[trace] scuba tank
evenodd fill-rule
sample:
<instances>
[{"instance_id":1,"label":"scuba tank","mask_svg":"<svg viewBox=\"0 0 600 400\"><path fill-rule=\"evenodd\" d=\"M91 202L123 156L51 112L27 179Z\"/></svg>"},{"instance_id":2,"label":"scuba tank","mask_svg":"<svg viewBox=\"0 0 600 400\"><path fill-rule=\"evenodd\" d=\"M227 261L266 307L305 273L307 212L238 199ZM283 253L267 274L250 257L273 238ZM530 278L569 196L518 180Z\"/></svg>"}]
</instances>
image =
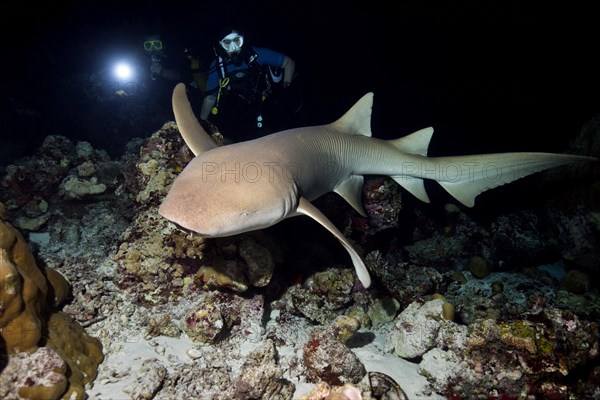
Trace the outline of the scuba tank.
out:
<instances>
[{"instance_id":1,"label":"scuba tank","mask_svg":"<svg viewBox=\"0 0 600 400\"><path fill-rule=\"evenodd\" d=\"M192 77L192 84L203 93L204 93L206 89L207 77L207 73L202 69L203 65L198 56L192 54L192 50L189 48L185 48L184 52L186 56L189 61Z\"/></svg>"}]
</instances>

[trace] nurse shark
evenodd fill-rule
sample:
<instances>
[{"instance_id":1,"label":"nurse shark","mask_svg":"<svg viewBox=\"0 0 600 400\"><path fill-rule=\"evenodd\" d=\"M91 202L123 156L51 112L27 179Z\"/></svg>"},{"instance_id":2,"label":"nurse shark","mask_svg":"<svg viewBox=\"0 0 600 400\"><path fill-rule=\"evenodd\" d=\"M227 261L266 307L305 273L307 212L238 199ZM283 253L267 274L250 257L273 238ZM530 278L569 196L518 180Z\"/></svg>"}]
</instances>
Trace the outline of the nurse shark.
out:
<instances>
[{"instance_id":1,"label":"nurse shark","mask_svg":"<svg viewBox=\"0 0 600 400\"><path fill-rule=\"evenodd\" d=\"M397 139L387 140L373 138L371 134L371 115L374 93L367 93L340 118L330 124L289 129L252 140L221 146L217 145L198 122L187 99L185 85L180 83L174 89L172 101L176 122L185 141L195 155L174 182L158 211L161 216L183 228L205 237L223 237L269 227L287 218L302 215L311 217L336 237L349 254L359 279L365 288L370 286L371 279L363 261L350 242L328 218L310 202L329 192L338 192L360 215L367 216L361 202L361 197L364 175L387 175L421 201L430 202L423 180L435 180L453 197L468 208L474 206L475 199L480 193L540 171L567 164L597 159L583 156L537 152L515 152L437 157L427 157L427 151L434 129L429 127Z\"/></svg>"}]
</instances>

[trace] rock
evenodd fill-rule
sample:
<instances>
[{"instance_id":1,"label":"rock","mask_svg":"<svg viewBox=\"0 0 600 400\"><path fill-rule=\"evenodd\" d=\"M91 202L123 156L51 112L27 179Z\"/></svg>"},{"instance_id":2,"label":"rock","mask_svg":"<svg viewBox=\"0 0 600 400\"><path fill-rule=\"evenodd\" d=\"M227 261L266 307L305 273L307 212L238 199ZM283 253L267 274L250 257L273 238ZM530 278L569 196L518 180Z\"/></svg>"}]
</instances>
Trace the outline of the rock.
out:
<instances>
[{"instance_id":1,"label":"rock","mask_svg":"<svg viewBox=\"0 0 600 400\"><path fill-rule=\"evenodd\" d=\"M591 283L589 277L586 273L581 272L577 270L572 270L567 272L563 278L560 283L561 288L575 294L583 294L589 290L591 286Z\"/></svg>"},{"instance_id":2,"label":"rock","mask_svg":"<svg viewBox=\"0 0 600 400\"><path fill-rule=\"evenodd\" d=\"M421 362L419 364L419 370L420 374L425 376L432 384L434 390L439 393L443 393L445 391L447 382L451 382L458 375L458 371L465 368L465 366L461 365L462 360L453 352L449 351L445 351L439 348L434 348L423 354Z\"/></svg>"},{"instance_id":3,"label":"rock","mask_svg":"<svg viewBox=\"0 0 600 400\"><path fill-rule=\"evenodd\" d=\"M423 303L413 302L398 316L390 334L389 340L396 355L408 359L419 357L436 346L458 349L465 348L466 327L455 323L448 319L447 302L443 297Z\"/></svg>"},{"instance_id":4,"label":"rock","mask_svg":"<svg viewBox=\"0 0 600 400\"><path fill-rule=\"evenodd\" d=\"M181 326L182 330L193 340L202 343L211 343L216 341L223 330L225 329L226 325L224 318L218 305L207 303L205 304L201 304L187 314L184 321Z\"/></svg>"},{"instance_id":5,"label":"rock","mask_svg":"<svg viewBox=\"0 0 600 400\"><path fill-rule=\"evenodd\" d=\"M438 332L441 326L440 322L443 312L442 307L445 301L441 300L433 300L421 305L417 301L410 304L397 318L393 329L390 335L390 340L393 346L395 354L406 359L412 359L421 356L435 345Z\"/></svg>"},{"instance_id":6,"label":"rock","mask_svg":"<svg viewBox=\"0 0 600 400\"><path fill-rule=\"evenodd\" d=\"M78 176L83 178L90 177L96 173L97 169L94 163L90 161L86 161L76 167L76 169Z\"/></svg>"},{"instance_id":7,"label":"rock","mask_svg":"<svg viewBox=\"0 0 600 400\"><path fill-rule=\"evenodd\" d=\"M122 390L130 396L134 400L148 400L153 399L155 395L163 384L164 381L168 374L166 368L160 363L158 359L148 359L143 362L136 376L137 376L136 380L131 387L129 387Z\"/></svg>"},{"instance_id":8,"label":"rock","mask_svg":"<svg viewBox=\"0 0 600 400\"><path fill-rule=\"evenodd\" d=\"M247 275L250 284L255 287L263 287L268 285L274 272L275 266L274 258L270 251L264 247L259 245L255 240L250 237L245 237L241 242L239 248L240 255L244 260L248 266Z\"/></svg>"},{"instance_id":9,"label":"rock","mask_svg":"<svg viewBox=\"0 0 600 400\"><path fill-rule=\"evenodd\" d=\"M60 192L61 196L67 199L78 199L89 196L104 193L107 189L106 185L102 183L98 183L97 179L93 177L87 180L72 175L63 180L60 185Z\"/></svg>"},{"instance_id":10,"label":"rock","mask_svg":"<svg viewBox=\"0 0 600 400\"><path fill-rule=\"evenodd\" d=\"M398 301L390 297L384 297L382 298L376 299L368 310L367 313L372 322L373 327L377 327L383 325L394 320L400 308L400 305Z\"/></svg>"},{"instance_id":11,"label":"rock","mask_svg":"<svg viewBox=\"0 0 600 400\"><path fill-rule=\"evenodd\" d=\"M267 340L255 350L247 356L245 361L241 368L240 373L235 382L234 398L247 399L262 399L267 400L271 399L290 400L292 399L295 388L293 384L285 379L281 379L283 375L283 371L277 363L277 359L276 350L274 344L271 340Z\"/></svg>"},{"instance_id":12,"label":"rock","mask_svg":"<svg viewBox=\"0 0 600 400\"><path fill-rule=\"evenodd\" d=\"M63 360L53 349L42 347L31 353L22 352L8 358L8 362L3 368L0 374L0 398L7 399L12 399L25 398L51 400L60 399L66 390L68 382L66 376L67 370L67 366Z\"/></svg>"},{"instance_id":13,"label":"rock","mask_svg":"<svg viewBox=\"0 0 600 400\"><path fill-rule=\"evenodd\" d=\"M366 373L365 367L356 355L343 343L336 338L332 331L325 328L315 328L311 333L309 341L304 345L303 352L303 359L307 369L307 375L310 380L314 382L322 380L331 385L342 385L346 383L357 383L363 378Z\"/></svg>"}]
</instances>

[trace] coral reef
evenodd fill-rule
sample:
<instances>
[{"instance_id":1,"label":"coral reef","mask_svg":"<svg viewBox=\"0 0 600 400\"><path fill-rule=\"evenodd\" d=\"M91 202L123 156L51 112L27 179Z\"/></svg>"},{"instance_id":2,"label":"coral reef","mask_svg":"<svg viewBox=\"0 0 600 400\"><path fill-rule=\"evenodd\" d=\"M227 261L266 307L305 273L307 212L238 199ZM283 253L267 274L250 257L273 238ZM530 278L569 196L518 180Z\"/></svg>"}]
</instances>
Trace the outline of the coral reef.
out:
<instances>
[{"instance_id":1,"label":"coral reef","mask_svg":"<svg viewBox=\"0 0 600 400\"><path fill-rule=\"evenodd\" d=\"M168 374L167 369L159 363L157 359L148 359L143 362L138 372L136 380L130 387L126 387L123 391L133 399L152 399L161 388Z\"/></svg>"},{"instance_id":2,"label":"coral reef","mask_svg":"<svg viewBox=\"0 0 600 400\"><path fill-rule=\"evenodd\" d=\"M474 256L469 259L466 267L471 273L475 277L481 279L487 277L491 272L491 268L485 259L479 256Z\"/></svg>"},{"instance_id":3,"label":"coral reef","mask_svg":"<svg viewBox=\"0 0 600 400\"><path fill-rule=\"evenodd\" d=\"M8 358L8 363L2 370L0 374L0 395L3 399L18 398L45 399L60 399L67 389L68 381L66 376L67 372L67 366L63 359L51 348L44 347L40 347L31 353L23 352L17 353Z\"/></svg>"},{"instance_id":4,"label":"coral reef","mask_svg":"<svg viewBox=\"0 0 600 400\"><path fill-rule=\"evenodd\" d=\"M355 354L338 338L332 328L316 328L312 331L309 339L303 348L303 359L307 369L308 379L314 382L321 380L333 385L342 385L346 383L357 383L365 376L366 372L365 367Z\"/></svg>"},{"instance_id":5,"label":"coral reef","mask_svg":"<svg viewBox=\"0 0 600 400\"><path fill-rule=\"evenodd\" d=\"M400 309L400 305L398 301L391 297L387 297L378 298L374 299L372 304L367 311L369 321L373 327L378 327L390 322L394 320Z\"/></svg>"},{"instance_id":6,"label":"coral reef","mask_svg":"<svg viewBox=\"0 0 600 400\"><path fill-rule=\"evenodd\" d=\"M137 213L133 222L124 233L115 258L123 272L120 283L123 288L135 287L142 301L163 301L165 292L175 296L180 294L187 279L193 279L196 285L245 292L249 286L260 287L268 284L275 268L275 257L269 244L258 234L249 234L221 240L217 248L214 241L206 241L199 237L185 234L156 213L156 207L167 192L173 180L191 158L192 154L183 142L174 123L166 123L162 128L151 136L140 148L139 153L130 157L126 162L129 167L125 173L125 181L121 190L134 202Z\"/></svg>"},{"instance_id":7,"label":"coral reef","mask_svg":"<svg viewBox=\"0 0 600 400\"><path fill-rule=\"evenodd\" d=\"M204 298L197 308L192 308L186 316L182 329L192 340L207 344L211 343L217 340L220 334L230 327L232 321L224 318L222 311L223 306L213 304L214 300Z\"/></svg>"},{"instance_id":8,"label":"coral reef","mask_svg":"<svg viewBox=\"0 0 600 400\"><path fill-rule=\"evenodd\" d=\"M306 395L301 398L301 400L362 400L363 398L361 391L351 384L345 384L341 386L331 386L325 382L321 381L315 385L313 389Z\"/></svg>"},{"instance_id":9,"label":"coral reef","mask_svg":"<svg viewBox=\"0 0 600 400\"><path fill-rule=\"evenodd\" d=\"M65 300L68 284L62 276L48 267L40 270L27 243L21 233L3 219L3 205L0 220L0 284L3 289L0 293L0 336L9 359L23 352L38 354L44 361L39 360L34 357L20 356L14 360L15 368L27 368L23 365L48 363L48 368L56 374L48 376L48 371L43 369L37 374L30 374L26 380L16 379L9 381L3 381L3 387L8 387L11 397L17 393L23 397L57 399L62 397L82 399L86 397L84 386L93 382L96 376L98 366L103 360L102 346L98 340L87 335L81 326L66 314L55 310L53 306ZM38 351L41 347L46 347L54 352Z\"/></svg>"},{"instance_id":10,"label":"coral reef","mask_svg":"<svg viewBox=\"0 0 600 400\"><path fill-rule=\"evenodd\" d=\"M389 336L390 344L394 349L394 353L402 358L413 359L421 356L435 347L453 348L460 349L465 348L461 338L467 328L450 321L444 307L448 303L443 299L434 299L424 303L414 302L398 315Z\"/></svg>"},{"instance_id":11,"label":"coral reef","mask_svg":"<svg viewBox=\"0 0 600 400\"><path fill-rule=\"evenodd\" d=\"M289 288L282 301L286 303L288 308L312 320L325 324L332 321L346 307L352 303L352 292L355 282L355 278L351 269L340 269L330 268L323 272L317 273L310 276L302 286L296 285Z\"/></svg>"},{"instance_id":12,"label":"coral reef","mask_svg":"<svg viewBox=\"0 0 600 400\"><path fill-rule=\"evenodd\" d=\"M548 307L542 314L541 322L532 322L524 320L516 320L500 323L490 320L485 320L472 325L469 332L466 362L468 366L460 371L457 376L449 381L454 383L449 390L463 397L489 395L492 391L508 397L517 397L523 394L523 388L530 388L526 392L546 399L553 391L560 392L570 370L586 363L598 355L599 341L597 324L579 320L570 313ZM498 373L505 379L498 379ZM515 356L520 362L514 362ZM568 389L564 396L568 396Z\"/></svg>"},{"instance_id":13,"label":"coral reef","mask_svg":"<svg viewBox=\"0 0 600 400\"><path fill-rule=\"evenodd\" d=\"M558 309L552 306L554 298L554 286L545 286L523 275L493 273L485 279L472 279L460 288L465 297L457 296L458 284L452 284L446 295L458 304L460 320L468 324L460 335L442 345L431 346L432 338L420 348L431 349L425 353L421 351L405 354L411 356L421 355L420 369L430 381L437 392L465 398L488 397L494 395L517 397L527 394L545 397L558 392L564 393L559 398L567 398L578 393L594 393L594 386L583 385L578 389L569 386L567 377L572 371L597 359L600 340L597 323L580 319L571 311ZM504 292L494 294L490 286L492 282L503 282ZM461 348L451 346L447 343L465 343ZM395 335L401 337L406 336L410 330ZM416 330L427 338L426 330ZM524 295L523 290L529 291L529 297ZM533 288L538 289L538 295L534 294Z\"/></svg>"},{"instance_id":14,"label":"coral reef","mask_svg":"<svg viewBox=\"0 0 600 400\"><path fill-rule=\"evenodd\" d=\"M267 340L246 357L234 386L233 393L233 398L256 399L278 399L287 400L292 399L295 389L294 385L283 377L283 371L277 362L276 347L272 341Z\"/></svg>"},{"instance_id":15,"label":"coral reef","mask_svg":"<svg viewBox=\"0 0 600 400\"><path fill-rule=\"evenodd\" d=\"M600 396L598 367L600 298L593 276L597 267L598 211L589 205L594 195L562 201L557 196L537 208L482 213L452 205L420 205L403 196L402 190L389 178L367 177L362 195L369 218L365 219L335 195L319 199L323 210L355 243L373 277L373 286L367 290L358 283L349 263L315 233L304 228L301 217L278 228L213 240L182 232L155 212L174 178L193 156L170 121L147 139L132 141L119 161L83 142L74 143L61 136L49 137L33 157L16 161L0 179L6 208L0 229L0 284L8 290L0 292L2 334L10 333L15 319L34 327L18 338L3 339L12 352L1 374L0 396L15 397L17 393L56 398L67 395L75 397L154 399L177 398L221 399L226 398L345 400L391 398L592 398ZM77 192L66 184L81 182L106 186L102 193ZM26 231L35 251L32 255L21 233L6 221ZM279 235L293 231L285 246L278 243ZM88 335L100 338L106 358L102 364L99 342Z\"/></svg>"},{"instance_id":16,"label":"coral reef","mask_svg":"<svg viewBox=\"0 0 600 400\"><path fill-rule=\"evenodd\" d=\"M432 267L426 267L404 261L399 253L395 251L390 252L384 256L381 252L376 250L368 254L365 261L369 269L381 280L381 284L399 304L401 309L407 306L416 299L439 292L443 292L447 283L445 278L439 271Z\"/></svg>"},{"instance_id":17,"label":"coral reef","mask_svg":"<svg viewBox=\"0 0 600 400\"><path fill-rule=\"evenodd\" d=\"M87 196L100 194L105 192L107 188L105 184L101 183L94 177L90 178L89 180L74 176L69 176L62 181L60 185L60 194L67 199L80 199Z\"/></svg>"},{"instance_id":18,"label":"coral reef","mask_svg":"<svg viewBox=\"0 0 600 400\"><path fill-rule=\"evenodd\" d=\"M364 235L363 240L366 240L366 236L370 236L387 229L397 228L400 222L399 218L402 207L402 193L400 188L391 178L385 177L370 177L365 180L363 191L363 206L368 216L368 220L360 216L354 218L352 222L353 230L360 232Z\"/></svg>"},{"instance_id":19,"label":"coral reef","mask_svg":"<svg viewBox=\"0 0 600 400\"><path fill-rule=\"evenodd\" d=\"M62 202L60 196L69 199L77 199L88 196L97 196L115 188L115 180L119 172L115 171L115 163L111 161L106 152L95 150L86 142L73 143L67 137L55 135L47 137L34 155L8 166L0 184L3 188L0 198L4 203L12 220L19 222L18 228L33 230L38 230L49 220L55 203Z\"/></svg>"}]
</instances>

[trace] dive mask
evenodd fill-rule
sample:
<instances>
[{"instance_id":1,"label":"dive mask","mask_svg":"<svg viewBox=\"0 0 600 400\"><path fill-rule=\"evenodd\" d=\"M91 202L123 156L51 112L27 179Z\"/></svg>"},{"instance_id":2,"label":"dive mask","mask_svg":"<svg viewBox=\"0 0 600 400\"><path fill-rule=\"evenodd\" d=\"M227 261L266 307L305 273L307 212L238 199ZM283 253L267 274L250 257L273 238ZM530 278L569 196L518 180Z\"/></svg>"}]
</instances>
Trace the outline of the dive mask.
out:
<instances>
[{"instance_id":1,"label":"dive mask","mask_svg":"<svg viewBox=\"0 0 600 400\"><path fill-rule=\"evenodd\" d=\"M144 42L144 47L145 51L151 52L152 51L157 51L162 50L163 46L162 41L160 40L148 40Z\"/></svg>"},{"instance_id":2,"label":"dive mask","mask_svg":"<svg viewBox=\"0 0 600 400\"><path fill-rule=\"evenodd\" d=\"M222 47L229 55L240 52L243 45L244 40L243 36L236 32L232 32L232 33L226 36L221 40L219 42Z\"/></svg>"}]
</instances>

